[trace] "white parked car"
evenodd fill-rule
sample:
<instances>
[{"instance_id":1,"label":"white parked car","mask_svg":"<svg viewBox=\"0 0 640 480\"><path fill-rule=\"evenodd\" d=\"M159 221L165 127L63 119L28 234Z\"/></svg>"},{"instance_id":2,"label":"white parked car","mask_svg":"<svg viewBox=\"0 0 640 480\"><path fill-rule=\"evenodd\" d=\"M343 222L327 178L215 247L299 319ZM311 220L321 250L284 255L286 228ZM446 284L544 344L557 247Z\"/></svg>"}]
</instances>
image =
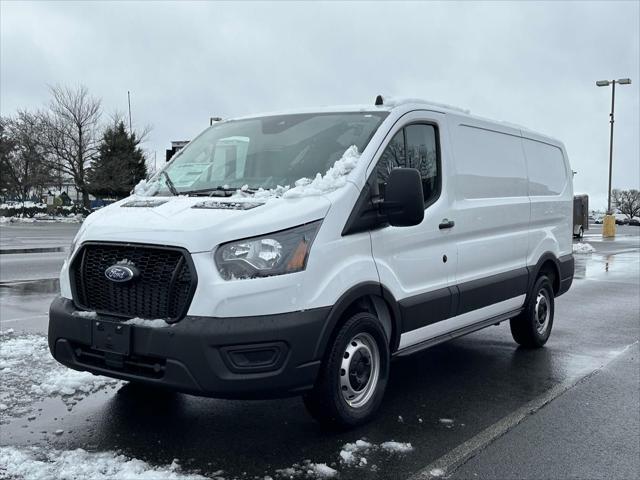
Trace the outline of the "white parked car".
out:
<instances>
[{"instance_id":1,"label":"white parked car","mask_svg":"<svg viewBox=\"0 0 640 480\"><path fill-rule=\"evenodd\" d=\"M90 215L77 235L61 274L61 293L50 309L49 344L54 358L71 368L200 395L229 398L258 398L302 394L309 411L319 421L338 426L353 426L370 419L380 404L387 385L390 360L509 319L514 341L526 347L542 347L550 336L554 318L554 299L568 290L573 280L572 231L572 174L563 143L518 127L476 117L454 108L415 100L385 103L379 96L375 105L327 108L248 117L219 122L199 135L160 172L132 196ZM171 176L190 164L209 165L188 185L175 186Z\"/></svg>"}]
</instances>

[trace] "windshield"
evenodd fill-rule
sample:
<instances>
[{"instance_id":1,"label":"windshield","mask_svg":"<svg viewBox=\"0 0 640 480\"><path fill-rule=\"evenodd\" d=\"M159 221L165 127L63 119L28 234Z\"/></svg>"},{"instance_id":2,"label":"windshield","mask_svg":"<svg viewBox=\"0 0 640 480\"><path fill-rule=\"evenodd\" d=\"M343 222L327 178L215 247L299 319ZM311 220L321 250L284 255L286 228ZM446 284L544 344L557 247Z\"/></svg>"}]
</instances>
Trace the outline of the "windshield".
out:
<instances>
[{"instance_id":1,"label":"windshield","mask_svg":"<svg viewBox=\"0 0 640 480\"><path fill-rule=\"evenodd\" d=\"M321 113L272 116L223 122L213 126L195 139L166 166L163 174L155 177L160 185L155 195L201 193L209 190L266 189L291 185L303 177L312 178L318 173L324 174L353 144L362 152L388 112L360 112L355 113Z\"/></svg>"}]
</instances>

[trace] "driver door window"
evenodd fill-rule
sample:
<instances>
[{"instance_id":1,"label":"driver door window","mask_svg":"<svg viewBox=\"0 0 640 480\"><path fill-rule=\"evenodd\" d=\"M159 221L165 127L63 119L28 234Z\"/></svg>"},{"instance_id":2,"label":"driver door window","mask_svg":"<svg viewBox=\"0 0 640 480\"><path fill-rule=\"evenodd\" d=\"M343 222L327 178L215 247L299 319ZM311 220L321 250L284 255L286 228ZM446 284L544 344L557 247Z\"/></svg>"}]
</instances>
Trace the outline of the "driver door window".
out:
<instances>
[{"instance_id":1,"label":"driver door window","mask_svg":"<svg viewBox=\"0 0 640 480\"><path fill-rule=\"evenodd\" d=\"M376 175L381 200L384 199L386 184L392 169L401 167L416 168L421 174L425 208L439 197L440 189L440 165L437 146L436 128L432 125L422 124L412 124L397 132L389 143L381 156L376 169Z\"/></svg>"}]
</instances>

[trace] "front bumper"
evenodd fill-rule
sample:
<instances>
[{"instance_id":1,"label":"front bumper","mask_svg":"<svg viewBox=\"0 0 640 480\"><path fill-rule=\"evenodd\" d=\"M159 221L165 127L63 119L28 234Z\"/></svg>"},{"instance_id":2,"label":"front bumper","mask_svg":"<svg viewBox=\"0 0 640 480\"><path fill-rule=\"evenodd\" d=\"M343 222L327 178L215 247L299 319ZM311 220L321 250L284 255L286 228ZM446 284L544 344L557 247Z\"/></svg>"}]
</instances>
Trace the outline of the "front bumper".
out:
<instances>
[{"instance_id":1,"label":"front bumper","mask_svg":"<svg viewBox=\"0 0 640 480\"><path fill-rule=\"evenodd\" d=\"M93 347L93 324L97 321L119 321L112 317L89 318L75 315L76 308L71 300L58 296L50 306L48 339L50 351L57 361L71 368L117 378L171 388L185 393L222 398L263 398L296 395L313 387L322 359L315 357L331 307L274 315L226 318L188 316L173 325L161 328L151 328L135 325L131 327L130 351L127 356L101 352Z\"/></svg>"}]
</instances>

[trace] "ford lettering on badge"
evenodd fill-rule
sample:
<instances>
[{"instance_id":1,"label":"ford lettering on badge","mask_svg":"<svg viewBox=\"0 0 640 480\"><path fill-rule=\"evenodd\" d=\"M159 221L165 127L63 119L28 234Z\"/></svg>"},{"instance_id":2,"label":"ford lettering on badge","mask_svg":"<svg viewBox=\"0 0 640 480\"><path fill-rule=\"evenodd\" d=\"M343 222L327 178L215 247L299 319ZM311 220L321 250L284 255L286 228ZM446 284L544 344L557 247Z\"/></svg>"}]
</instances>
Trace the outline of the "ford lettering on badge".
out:
<instances>
[{"instance_id":1,"label":"ford lettering on badge","mask_svg":"<svg viewBox=\"0 0 640 480\"><path fill-rule=\"evenodd\" d=\"M135 277L136 272L131 267L123 265L112 265L105 270L105 274L106 278L114 282L127 282L131 280Z\"/></svg>"}]
</instances>

